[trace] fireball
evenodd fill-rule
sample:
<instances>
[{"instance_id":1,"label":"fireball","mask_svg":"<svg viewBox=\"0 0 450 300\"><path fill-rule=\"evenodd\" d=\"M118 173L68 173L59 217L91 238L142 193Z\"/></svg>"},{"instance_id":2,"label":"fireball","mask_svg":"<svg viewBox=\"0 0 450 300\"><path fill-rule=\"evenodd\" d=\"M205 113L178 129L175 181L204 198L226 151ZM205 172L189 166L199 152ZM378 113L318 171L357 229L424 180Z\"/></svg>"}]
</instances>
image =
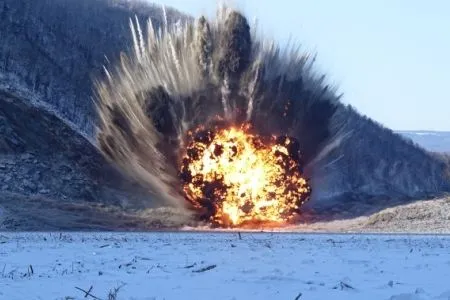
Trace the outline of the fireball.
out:
<instances>
[{"instance_id":1,"label":"fireball","mask_svg":"<svg viewBox=\"0 0 450 300\"><path fill-rule=\"evenodd\" d=\"M249 123L238 127L220 128L216 127L212 130L207 130L201 127L189 133L189 142L183 157L180 175L183 182L183 190L187 199L191 202L196 209L202 212L202 217L217 225L233 227L263 223L270 224L281 224L286 222L298 212L302 203L308 199L310 192L310 188L301 171L300 159L298 145L293 139L286 137L262 137L251 133Z\"/></svg>"}]
</instances>

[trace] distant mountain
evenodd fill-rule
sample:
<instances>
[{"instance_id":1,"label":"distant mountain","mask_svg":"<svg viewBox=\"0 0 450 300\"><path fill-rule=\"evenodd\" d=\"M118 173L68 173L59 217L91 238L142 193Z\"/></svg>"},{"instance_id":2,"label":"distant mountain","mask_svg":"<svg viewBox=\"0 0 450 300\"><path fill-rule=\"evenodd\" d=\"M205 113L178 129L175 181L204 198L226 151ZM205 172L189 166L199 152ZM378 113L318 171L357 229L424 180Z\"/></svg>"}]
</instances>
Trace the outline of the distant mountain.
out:
<instances>
[{"instance_id":1,"label":"distant mountain","mask_svg":"<svg viewBox=\"0 0 450 300\"><path fill-rule=\"evenodd\" d=\"M437 152L450 152L450 131L396 131L400 134L416 143L420 146L430 151Z\"/></svg>"}]
</instances>

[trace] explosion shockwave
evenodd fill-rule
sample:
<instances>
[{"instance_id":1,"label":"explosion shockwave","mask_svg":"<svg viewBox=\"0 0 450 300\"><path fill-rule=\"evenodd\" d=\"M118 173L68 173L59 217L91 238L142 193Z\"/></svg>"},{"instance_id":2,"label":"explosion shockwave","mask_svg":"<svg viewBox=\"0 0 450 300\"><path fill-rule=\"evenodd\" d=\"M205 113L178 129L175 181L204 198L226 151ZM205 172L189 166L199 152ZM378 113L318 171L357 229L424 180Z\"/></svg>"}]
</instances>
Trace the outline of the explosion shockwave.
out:
<instances>
[{"instance_id":1,"label":"explosion shockwave","mask_svg":"<svg viewBox=\"0 0 450 300\"><path fill-rule=\"evenodd\" d=\"M147 187L154 194L153 201L159 200L166 204L193 209L200 218L218 226L238 226L258 222L285 222L300 211L301 206L309 197L311 191L309 179L314 178L317 158L329 142L333 126L331 120L336 110L338 98L333 88L325 84L325 77L317 75L313 70L314 57L293 47L282 50L272 41L262 38L240 12L224 6L219 8L216 19L211 21L202 16L194 22L188 21L171 26L164 11L164 22L158 30L150 19L143 31L138 19L129 21L134 42L134 53L121 56L120 63L105 70L106 78L97 83L99 122L97 137L99 146L105 156L122 170Z\"/></svg>"}]
</instances>

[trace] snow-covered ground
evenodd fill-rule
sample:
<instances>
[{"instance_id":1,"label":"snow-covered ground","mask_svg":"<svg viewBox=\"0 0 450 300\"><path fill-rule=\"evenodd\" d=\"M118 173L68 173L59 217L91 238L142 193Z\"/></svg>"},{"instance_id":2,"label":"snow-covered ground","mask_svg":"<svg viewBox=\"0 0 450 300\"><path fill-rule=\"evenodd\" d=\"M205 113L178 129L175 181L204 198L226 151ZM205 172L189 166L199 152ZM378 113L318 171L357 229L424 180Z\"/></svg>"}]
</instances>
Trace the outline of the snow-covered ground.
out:
<instances>
[{"instance_id":1,"label":"snow-covered ground","mask_svg":"<svg viewBox=\"0 0 450 300\"><path fill-rule=\"evenodd\" d=\"M312 299L450 299L450 251L450 238L446 236L388 235L344 235L269 233L242 233L240 240L237 233L191 232L166 233L0 233L0 299L96 299L108 299L109 292L119 288L116 299ZM80 290L90 291L89 295Z\"/></svg>"}]
</instances>

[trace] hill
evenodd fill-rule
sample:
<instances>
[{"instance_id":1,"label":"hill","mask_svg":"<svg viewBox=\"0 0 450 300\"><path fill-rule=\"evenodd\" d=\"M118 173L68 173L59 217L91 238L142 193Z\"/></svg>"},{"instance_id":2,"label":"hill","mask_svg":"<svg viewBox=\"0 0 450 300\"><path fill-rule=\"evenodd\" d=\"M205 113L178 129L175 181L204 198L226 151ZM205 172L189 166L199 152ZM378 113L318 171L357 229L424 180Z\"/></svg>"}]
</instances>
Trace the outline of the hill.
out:
<instances>
[{"instance_id":1,"label":"hill","mask_svg":"<svg viewBox=\"0 0 450 300\"><path fill-rule=\"evenodd\" d=\"M143 24L149 16L157 27L164 23L162 7L135 1L81 0L29 1L25 0L0 0L0 106L0 186L2 195L0 204L10 223L20 215L29 221L36 217L36 224L48 223L50 218L38 219L41 210L47 215L66 210L65 215L70 215L70 210L78 211L79 221L76 228L111 228L117 223L97 224L92 216L95 205L115 206L102 217L117 216L117 210L130 208L139 211L153 206L152 196L108 165L100 154L93 138L97 122L93 97L93 79L102 77L103 65L118 63L121 51L128 52L132 46L132 37L129 30L129 19L136 16ZM314 212L315 217L323 219L339 216L360 215L402 202L430 198L450 190L450 181L448 177L448 165L442 157L428 152L402 136L364 116L351 107L340 104L332 119L334 140L328 149L316 158L320 168L313 181L313 197L307 208ZM173 9L166 9L168 21L172 23L180 19L191 19ZM138 227L134 212L121 226ZM67 228L63 218L48 228ZM54 203L82 204L82 208L75 206L62 208ZM330 214L330 211L347 212L344 214ZM32 211L29 206L31 199L34 204ZM7 228L22 228L20 224ZM103 207L102 212L109 210Z\"/></svg>"}]
</instances>

